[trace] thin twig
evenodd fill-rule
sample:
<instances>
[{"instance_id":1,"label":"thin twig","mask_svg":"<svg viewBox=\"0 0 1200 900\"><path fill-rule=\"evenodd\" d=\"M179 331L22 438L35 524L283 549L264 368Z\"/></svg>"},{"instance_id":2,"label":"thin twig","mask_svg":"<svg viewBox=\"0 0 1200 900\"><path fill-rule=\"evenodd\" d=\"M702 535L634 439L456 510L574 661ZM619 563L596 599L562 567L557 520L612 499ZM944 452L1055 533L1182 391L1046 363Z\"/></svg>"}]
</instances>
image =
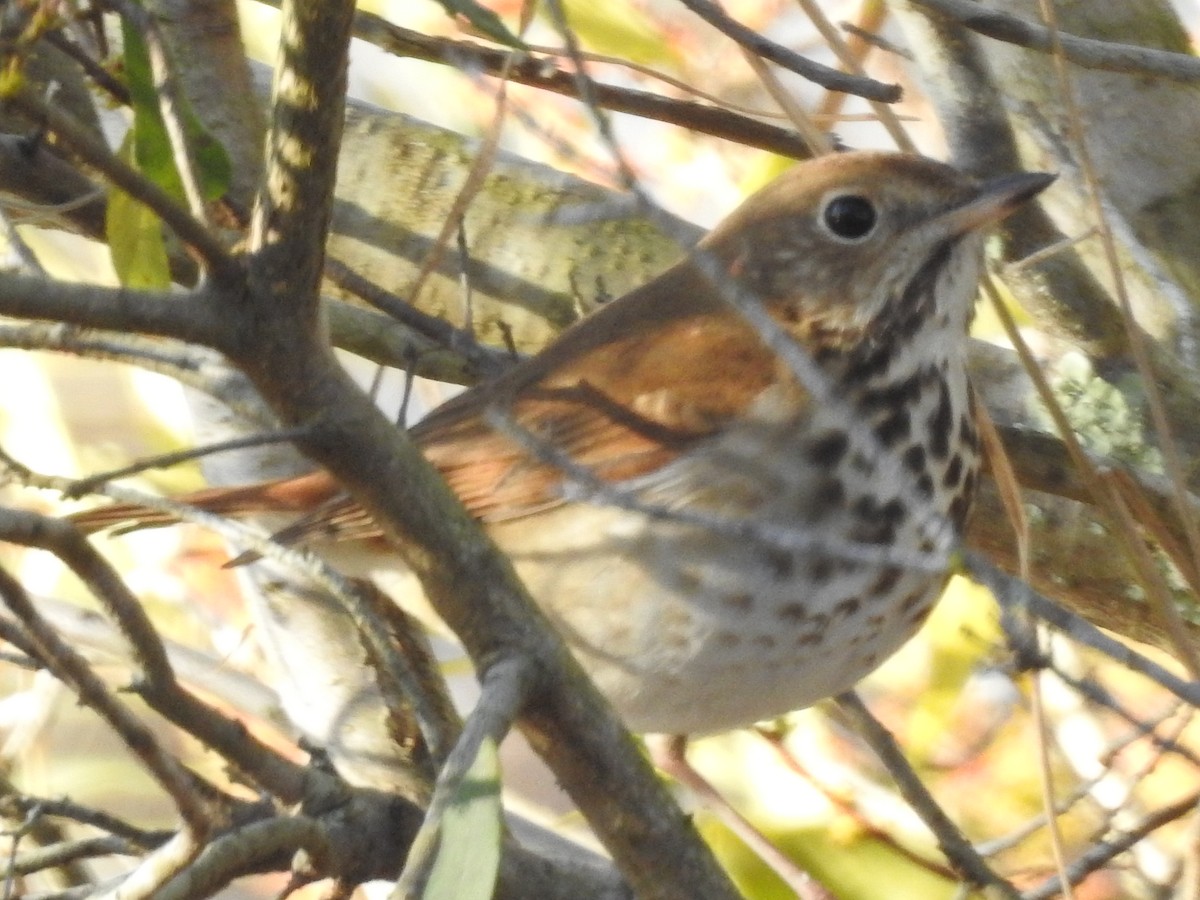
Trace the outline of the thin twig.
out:
<instances>
[{"instance_id":1,"label":"thin twig","mask_svg":"<svg viewBox=\"0 0 1200 900\"><path fill-rule=\"evenodd\" d=\"M967 570L972 578L987 586L1004 609L1027 610L1034 616L1066 634L1075 641L1100 652L1131 671L1138 672L1189 704L1200 706L1200 682L1181 679L1159 664L1105 634L1098 628L1043 596L1026 583L1003 572L981 554L967 549L963 555Z\"/></svg>"},{"instance_id":2,"label":"thin twig","mask_svg":"<svg viewBox=\"0 0 1200 900\"><path fill-rule=\"evenodd\" d=\"M1061 51L1066 60L1083 68L1120 72L1136 76L1154 75L1181 82L1200 82L1200 59L1185 54L1138 46L1078 37L1060 32ZM971 0L911 0L914 4L947 16L974 32L1004 42L1047 53L1054 52L1055 39L1050 29L1006 13L990 10Z\"/></svg>"},{"instance_id":3,"label":"thin twig","mask_svg":"<svg viewBox=\"0 0 1200 900\"><path fill-rule=\"evenodd\" d=\"M707 0L679 0L680 3L743 48L829 90L835 90L873 100L890 103L898 101L902 93L898 85L880 82L873 79L851 75L813 62L773 42L727 15L721 8Z\"/></svg>"},{"instance_id":4,"label":"thin twig","mask_svg":"<svg viewBox=\"0 0 1200 900\"><path fill-rule=\"evenodd\" d=\"M117 187L152 210L197 255L214 275L223 278L235 277L241 270L241 266L222 241L156 184L119 159L100 141L65 113L45 101L29 88L23 87L7 95L7 101L53 133L68 150L104 175Z\"/></svg>"},{"instance_id":5,"label":"thin twig","mask_svg":"<svg viewBox=\"0 0 1200 900\"><path fill-rule=\"evenodd\" d=\"M154 779L169 794L186 825L188 833L198 846L218 824L217 811L197 788L196 778L163 745L147 726L124 704L118 701L77 652L62 640L40 614L20 583L0 567L0 595L37 645L41 662L59 679L72 688L83 703L94 710L108 723ZM28 513L9 510L0 515L0 536L9 542L46 546L45 537L56 529L51 520ZM54 546L68 564L74 561L74 555L60 546ZM0 634L7 634L13 627L9 621L0 620Z\"/></svg>"},{"instance_id":6,"label":"thin twig","mask_svg":"<svg viewBox=\"0 0 1200 900\"><path fill-rule=\"evenodd\" d=\"M801 104L783 84L765 60L749 49L741 47L742 54L769 95L775 100L804 140L813 156L825 155L833 151L833 145L826 133L819 128Z\"/></svg>"},{"instance_id":7,"label":"thin twig","mask_svg":"<svg viewBox=\"0 0 1200 900\"><path fill-rule=\"evenodd\" d=\"M861 77L865 75L860 56L856 54L829 20L821 6L814 0L796 0L799 4L814 26L845 68L851 73ZM918 150L912 140L904 129L892 107L885 103L873 99L868 101L878 120L901 151L915 154ZM844 92L831 92L831 96L845 98ZM886 14L882 3L875 3L882 15Z\"/></svg>"},{"instance_id":8,"label":"thin twig","mask_svg":"<svg viewBox=\"0 0 1200 900\"><path fill-rule=\"evenodd\" d=\"M1191 564L1183 567L1185 572L1195 572L1200 563L1200 526L1188 508L1188 492L1184 466L1171 422L1166 414L1163 396L1150 359L1145 337L1134 313L1104 200L1101 194L1100 182L1087 141L1081 112L1073 81L1065 63L1065 51L1052 0L1040 0L1040 7L1050 35L1053 65L1068 115L1068 126L1088 192L1088 200L1099 234L1120 310L1129 338L1129 350L1146 394L1146 401L1162 453L1166 471L1174 489L1173 498L1176 513L1182 523L1192 557ZM1157 591L1147 589L1163 626L1172 639L1176 652L1195 678L1200 678L1200 655L1185 636L1180 614L1173 603L1161 601ZM1119 513L1125 511L1124 504L1115 498L1113 506ZM1200 584L1192 583L1193 590L1200 591Z\"/></svg>"},{"instance_id":9,"label":"thin twig","mask_svg":"<svg viewBox=\"0 0 1200 900\"><path fill-rule=\"evenodd\" d=\"M1074 895L1067 871L1066 853L1062 831L1055 811L1058 805L1054 783L1049 720L1047 714L1041 672L1034 672L1030 697L1031 715L1035 726L1038 773L1038 780L1054 866L1059 875L1058 882L1065 900L1074 900Z\"/></svg>"},{"instance_id":10,"label":"thin twig","mask_svg":"<svg viewBox=\"0 0 1200 900\"><path fill-rule=\"evenodd\" d=\"M1185 816L1195 812L1200 799L1200 791L1166 806L1148 816L1136 827L1110 837L1096 841L1067 867L1067 877L1070 884L1078 885L1089 875L1106 865L1119 855L1126 852L1155 831ZM1047 900L1060 894L1061 885L1057 876L1020 895L1022 900Z\"/></svg>"},{"instance_id":11,"label":"thin twig","mask_svg":"<svg viewBox=\"0 0 1200 900\"><path fill-rule=\"evenodd\" d=\"M476 43L429 36L394 25L368 13L358 12L355 19L355 36L370 42L393 54L445 64L498 76L506 65L511 65L509 76L511 81L579 99L579 87L574 75L544 58L526 54L513 58L511 51L482 46ZM605 84L597 84L594 91L596 102L606 109L670 123L701 133L802 160L808 157L807 147L791 131L710 105L664 97L653 93Z\"/></svg>"},{"instance_id":12,"label":"thin twig","mask_svg":"<svg viewBox=\"0 0 1200 900\"><path fill-rule=\"evenodd\" d=\"M834 698L855 728L885 765L905 799L933 833L942 851L954 866L976 886L993 888L999 896L1012 900L1020 900L1020 895L1013 885L994 872L942 809L912 769L892 734L874 717L856 694L850 690Z\"/></svg>"},{"instance_id":13,"label":"thin twig","mask_svg":"<svg viewBox=\"0 0 1200 900\"><path fill-rule=\"evenodd\" d=\"M993 283L990 278L984 281L983 288L1009 340L1017 351L1038 395L1051 417L1069 456L1089 487L1098 509L1111 525L1118 539L1118 544L1127 557L1157 614L1159 621L1166 629L1174 650L1193 675L1200 675L1200 658L1191 643L1173 603L1169 587L1137 530L1128 526L1128 512L1115 490L1103 480L1092 460L1084 451L1067 417Z\"/></svg>"},{"instance_id":14,"label":"thin twig","mask_svg":"<svg viewBox=\"0 0 1200 900\"><path fill-rule=\"evenodd\" d=\"M324 275L332 283L359 298L417 333L462 356L482 379L511 367L513 361L511 355L479 343L474 337L445 320L428 314L413 306L403 298L385 289L352 269L339 259L326 257Z\"/></svg>"},{"instance_id":15,"label":"thin twig","mask_svg":"<svg viewBox=\"0 0 1200 900\"><path fill-rule=\"evenodd\" d=\"M127 466L98 473L76 481L71 489L65 492L65 497L74 498L90 493L102 484L139 474L154 469L163 469L220 453L293 441L307 433L309 428L299 426L271 433L257 434L206 444L202 446L143 458Z\"/></svg>"}]
</instances>

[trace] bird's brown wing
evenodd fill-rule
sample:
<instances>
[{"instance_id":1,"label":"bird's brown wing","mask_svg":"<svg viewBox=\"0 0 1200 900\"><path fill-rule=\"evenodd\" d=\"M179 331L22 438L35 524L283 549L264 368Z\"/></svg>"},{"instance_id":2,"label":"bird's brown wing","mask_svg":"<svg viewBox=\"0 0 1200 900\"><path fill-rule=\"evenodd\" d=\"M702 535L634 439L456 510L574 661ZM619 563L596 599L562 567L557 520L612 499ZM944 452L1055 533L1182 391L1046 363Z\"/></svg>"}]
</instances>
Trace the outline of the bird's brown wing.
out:
<instances>
[{"instance_id":1,"label":"bird's brown wing","mask_svg":"<svg viewBox=\"0 0 1200 900\"><path fill-rule=\"evenodd\" d=\"M269 512L302 514L328 501L340 491L335 480L326 472L315 472L300 476L274 480L236 487L210 488L179 497L179 501L219 515L234 517ZM177 524L178 518L169 512L131 503L118 503L78 512L68 518L88 534L114 527L118 533L137 529Z\"/></svg>"},{"instance_id":2,"label":"bird's brown wing","mask_svg":"<svg viewBox=\"0 0 1200 900\"><path fill-rule=\"evenodd\" d=\"M566 476L555 460L564 458L605 482L618 482L652 473L744 412L760 392L774 381L779 366L751 329L718 299L705 300L712 287L684 265L600 310L583 326L570 329L544 353L523 362L495 381L467 391L437 409L411 430L413 438L471 513L488 522L529 515L562 502ZM373 538L381 533L368 514L341 492L334 478L322 473L246 487L205 491L183 499L212 511L234 514L295 509L309 513L277 536L284 540ZM163 524L170 518L121 506L76 515L75 521L94 530L116 524Z\"/></svg>"},{"instance_id":3,"label":"bird's brown wing","mask_svg":"<svg viewBox=\"0 0 1200 900\"><path fill-rule=\"evenodd\" d=\"M465 392L434 411L411 430L411 435L466 508L476 517L487 522L510 520L550 508L564 501L564 486L572 476L557 462L563 459L603 482L614 483L651 474L743 412L773 376L774 364L759 341L735 317L725 321L689 322L664 334L661 326L650 335L633 333L606 343L581 358L539 374L540 380L506 379ZM347 496L314 511L275 536L286 543L315 538L345 540L377 537L381 533L369 514Z\"/></svg>"},{"instance_id":4,"label":"bird's brown wing","mask_svg":"<svg viewBox=\"0 0 1200 900\"><path fill-rule=\"evenodd\" d=\"M683 267L599 311L581 328L571 329L550 348L497 381L466 392L436 410L413 429L412 436L469 510L484 521L511 519L561 503L568 474L559 463L562 458L604 482L618 482L652 473L741 415L778 374L777 362L751 329L724 302L696 303L696 294L708 286Z\"/></svg>"}]
</instances>

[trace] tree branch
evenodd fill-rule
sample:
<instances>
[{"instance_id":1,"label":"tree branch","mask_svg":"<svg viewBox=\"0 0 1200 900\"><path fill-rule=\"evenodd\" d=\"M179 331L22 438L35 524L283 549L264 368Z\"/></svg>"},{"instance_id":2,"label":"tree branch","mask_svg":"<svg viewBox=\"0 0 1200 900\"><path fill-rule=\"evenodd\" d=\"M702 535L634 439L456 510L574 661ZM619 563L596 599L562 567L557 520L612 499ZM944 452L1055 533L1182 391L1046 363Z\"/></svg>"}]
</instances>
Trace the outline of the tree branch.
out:
<instances>
[{"instance_id":1,"label":"tree branch","mask_svg":"<svg viewBox=\"0 0 1200 900\"><path fill-rule=\"evenodd\" d=\"M1152 75L1182 82L1200 82L1200 59L1186 54L1139 46L1086 38L1060 33L1058 37L1064 55L1068 61L1084 68L1110 71L1139 76ZM1003 42L1046 53L1055 50L1055 39L1050 29L1009 14L985 9L972 0L908 0L912 3L953 19L972 31Z\"/></svg>"}]
</instances>

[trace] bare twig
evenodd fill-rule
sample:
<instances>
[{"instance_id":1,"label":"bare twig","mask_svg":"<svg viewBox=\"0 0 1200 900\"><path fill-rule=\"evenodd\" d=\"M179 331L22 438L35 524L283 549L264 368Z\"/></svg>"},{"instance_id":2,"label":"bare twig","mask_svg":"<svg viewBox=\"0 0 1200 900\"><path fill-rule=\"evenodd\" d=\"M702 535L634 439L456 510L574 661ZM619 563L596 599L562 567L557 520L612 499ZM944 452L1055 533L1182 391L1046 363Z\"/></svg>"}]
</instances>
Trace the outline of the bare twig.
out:
<instances>
[{"instance_id":1,"label":"bare twig","mask_svg":"<svg viewBox=\"0 0 1200 900\"><path fill-rule=\"evenodd\" d=\"M855 728L888 769L901 793L934 834L940 847L953 866L975 885L991 888L1000 896L1012 900L1020 900L1020 895L1013 885L995 873L940 807L908 763L891 733L874 717L856 694L851 691L842 693L835 698L840 708L848 717Z\"/></svg>"},{"instance_id":2,"label":"bare twig","mask_svg":"<svg viewBox=\"0 0 1200 900\"><path fill-rule=\"evenodd\" d=\"M0 568L0 594L37 646L41 662L73 690L112 727L160 785L168 792L185 822L192 840L199 844L220 822L218 811L198 788L197 778L165 749L154 734L123 704L116 700L79 654L63 641L39 613L22 587L6 570ZM69 542L73 529L40 516L9 510L0 514L0 536L9 541L21 543L50 544L69 563L81 564L78 555L63 545L62 538ZM12 631L12 623L0 619L0 634Z\"/></svg>"},{"instance_id":3,"label":"bare twig","mask_svg":"<svg viewBox=\"0 0 1200 900\"><path fill-rule=\"evenodd\" d=\"M103 484L155 469L164 469L219 453L234 451L242 449L292 441L304 434L305 428L298 427L273 433L257 434L212 443L184 450L142 458L132 464L92 475L78 480L70 490L66 492L66 497L79 497L91 492Z\"/></svg>"},{"instance_id":4,"label":"bare twig","mask_svg":"<svg viewBox=\"0 0 1200 900\"><path fill-rule=\"evenodd\" d=\"M9 794L0 799L0 808L6 815L16 812L27 814L34 811L41 815L60 817L104 831L129 845L149 849L160 845L171 837L172 832L164 830L150 831L139 828L105 812L93 809L62 798L43 798Z\"/></svg>"},{"instance_id":5,"label":"bare twig","mask_svg":"<svg viewBox=\"0 0 1200 900\"><path fill-rule=\"evenodd\" d=\"M1162 666L1105 634L1099 629L1044 597L1027 584L1006 574L981 555L969 550L963 554L967 570L972 577L990 589L1005 610L1027 610L1035 617L1061 631L1077 642L1096 650L1128 669L1140 673L1189 704L1200 706L1200 682L1183 680Z\"/></svg>"},{"instance_id":6,"label":"bare twig","mask_svg":"<svg viewBox=\"0 0 1200 900\"><path fill-rule=\"evenodd\" d=\"M862 66L863 55L856 54L829 20L824 11L815 0L797 0L805 13L847 71L857 76L865 76L865 71ZM877 100L868 100L871 108L898 148L904 152L917 153L916 147L897 116L890 106ZM875 3L881 18L885 14L883 3ZM831 91L832 96L842 98L846 94ZM828 109L827 104L822 110Z\"/></svg>"},{"instance_id":7,"label":"bare twig","mask_svg":"<svg viewBox=\"0 0 1200 900\"><path fill-rule=\"evenodd\" d=\"M1060 34L1062 53L1067 60L1084 68L1121 72L1137 76L1154 75L1182 82L1200 81L1200 60L1193 56L1150 48ZM987 9L970 0L909 0L915 5L924 7L951 18L972 31L991 38L1046 53L1053 52L1055 39L1050 29L1006 13Z\"/></svg>"},{"instance_id":8,"label":"bare twig","mask_svg":"<svg viewBox=\"0 0 1200 900\"><path fill-rule=\"evenodd\" d=\"M897 85L890 85L868 78L851 75L813 62L767 39L728 16L719 6L706 0L678 0L683 5L740 46L755 54L830 90L840 91L873 100L890 103L901 99L901 88Z\"/></svg>"},{"instance_id":9,"label":"bare twig","mask_svg":"<svg viewBox=\"0 0 1200 900\"><path fill-rule=\"evenodd\" d=\"M510 355L478 343L473 336L443 319L424 313L402 298L362 276L337 259L326 258L325 274L332 283L360 298L407 327L462 356L480 378L497 374L513 364Z\"/></svg>"},{"instance_id":10,"label":"bare twig","mask_svg":"<svg viewBox=\"0 0 1200 900\"><path fill-rule=\"evenodd\" d=\"M509 76L512 81L569 96L579 97L578 85L573 74L542 58L527 55L514 58L510 51L482 46L476 43L429 36L391 24L372 14L359 11L355 20L355 35L397 55L457 66L497 76L510 65ZM598 83L595 88L596 101L606 109L671 123L702 133L799 159L808 158L807 146L788 130L712 106L664 97L648 92Z\"/></svg>"},{"instance_id":11,"label":"bare twig","mask_svg":"<svg viewBox=\"0 0 1200 900\"><path fill-rule=\"evenodd\" d=\"M1194 813L1200 800L1200 793L1193 793L1180 800L1161 808L1144 819L1138 826L1112 836L1095 841L1065 868L1070 885L1078 885L1090 874L1107 864L1121 854L1126 852L1153 832L1187 815ZM1046 900L1059 895L1062 888L1057 876L1022 894L1020 900Z\"/></svg>"}]
</instances>

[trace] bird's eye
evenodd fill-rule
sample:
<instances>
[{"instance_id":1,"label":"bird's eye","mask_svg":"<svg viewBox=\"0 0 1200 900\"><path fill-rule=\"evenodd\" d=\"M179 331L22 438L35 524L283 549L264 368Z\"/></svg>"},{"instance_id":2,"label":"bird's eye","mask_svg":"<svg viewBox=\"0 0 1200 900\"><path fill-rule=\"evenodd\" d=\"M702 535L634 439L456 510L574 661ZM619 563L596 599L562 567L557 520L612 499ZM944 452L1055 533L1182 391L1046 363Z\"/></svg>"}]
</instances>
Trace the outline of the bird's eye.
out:
<instances>
[{"instance_id":1,"label":"bird's eye","mask_svg":"<svg viewBox=\"0 0 1200 900\"><path fill-rule=\"evenodd\" d=\"M874 231L878 218L875 206L869 199L860 195L848 194L833 196L825 205L820 216L821 222L830 234L838 240L849 243L856 243L865 239Z\"/></svg>"}]
</instances>

